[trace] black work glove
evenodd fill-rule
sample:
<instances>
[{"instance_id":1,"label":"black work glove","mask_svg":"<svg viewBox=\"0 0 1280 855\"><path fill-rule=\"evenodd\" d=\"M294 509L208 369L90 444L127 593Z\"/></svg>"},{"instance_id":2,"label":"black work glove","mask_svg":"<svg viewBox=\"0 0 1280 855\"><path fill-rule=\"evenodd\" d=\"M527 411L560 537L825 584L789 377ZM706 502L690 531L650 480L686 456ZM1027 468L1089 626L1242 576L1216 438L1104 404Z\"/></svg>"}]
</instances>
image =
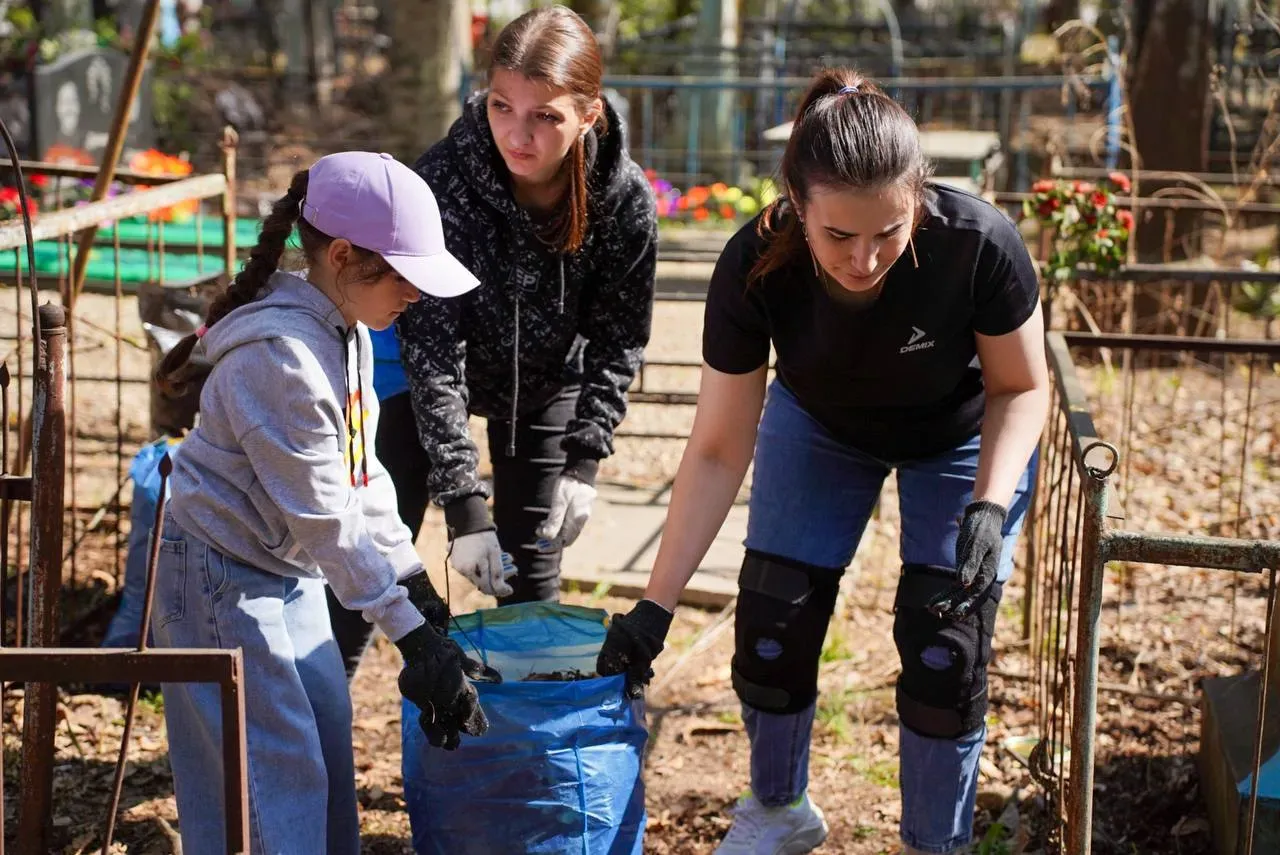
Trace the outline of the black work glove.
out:
<instances>
[{"instance_id":1,"label":"black work glove","mask_svg":"<svg viewBox=\"0 0 1280 855\"><path fill-rule=\"evenodd\" d=\"M479 704L476 690L466 678L467 660L456 643L426 624L413 630L396 642L405 661L398 682L402 695L420 708L419 723L432 746L452 750L459 746L461 732L478 737L488 730L488 720Z\"/></svg>"},{"instance_id":2,"label":"black work glove","mask_svg":"<svg viewBox=\"0 0 1280 855\"><path fill-rule=\"evenodd\" d=\"M627 615L615 614L610 623L606 637L598 655L596 669L600 676L626 674L625 694L628 699L639 699L653 674L651 663L662 650L673 617L672 613L651 600L641 599Z\"/></svg>"},{"instance_id":3,"label":"black work glove","mask_svg":"<svg viewBox=\"0 0 1280 855\"><path fill-rule=\"evenodd\" d=\"M971 503L967 506L960 526L956 547L956 565L959 584L934 598L927 607L939 618L963 619L986 597L996 580L1003 543L1002 530L1008 515L1004 506L985 500Z\"/></svg>"},{"instance_id":4,"label":"black work glove","mask_svg":"<svg viewBox=\"0 0 1280 855\"><path fill-rule=\"evenodd\" d=\"M450 611L448 606L435 590L425 570L423 570L399 581L400 585L406 588L409 600L424 617L429 625L441 634L447 634L450 617Z\"/></svg>"}]
</instances>

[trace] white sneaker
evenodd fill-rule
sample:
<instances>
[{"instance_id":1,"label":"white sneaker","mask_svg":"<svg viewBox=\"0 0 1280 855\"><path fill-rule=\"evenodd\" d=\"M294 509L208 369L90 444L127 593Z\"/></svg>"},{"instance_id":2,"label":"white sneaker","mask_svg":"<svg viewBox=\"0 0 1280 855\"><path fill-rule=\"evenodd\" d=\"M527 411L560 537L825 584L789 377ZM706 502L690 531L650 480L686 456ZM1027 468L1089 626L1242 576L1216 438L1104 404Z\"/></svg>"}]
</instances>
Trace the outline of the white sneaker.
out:
<instances>
[{"instance_id":1,"label":"white sneaker","mask_svg":"<svg viewBox=\"0 0 1280 855\"><path fill-rule=\"evenodd\" d=\"M765 807L749 792L740 798L732 811L734 815L732 826L719 846L715 851L716 855L804 855L823 843L828 834L828 826L821 810L804 795L792 804L778 807Z\"/></svg>"}]
</instances>

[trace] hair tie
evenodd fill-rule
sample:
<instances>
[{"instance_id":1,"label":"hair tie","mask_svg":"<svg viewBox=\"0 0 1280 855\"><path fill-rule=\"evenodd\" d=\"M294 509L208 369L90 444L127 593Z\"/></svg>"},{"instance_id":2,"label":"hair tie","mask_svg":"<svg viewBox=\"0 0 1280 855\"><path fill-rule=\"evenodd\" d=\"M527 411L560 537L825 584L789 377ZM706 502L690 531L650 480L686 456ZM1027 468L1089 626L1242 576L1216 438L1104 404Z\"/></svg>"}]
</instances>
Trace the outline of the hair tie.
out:
<instances>
[{"instance_id":1,"label":"hair tie","mask_svg":"<svg viewBox=\"0 0 1280 855\"><path fill-rule=\"evenodd\" d=\"M853 85L848 85L841 88L837 93L838 95L851 94L857 94L859 90L857 83Z\"/></svg>"},{"instance_id":2,"label":"hair tie","mask_svg":"<svg viewBox=\"0 0 1280 855\"><path fill-rule=\"evenodd\" d=\"M198 339L203 338L208 331L208 326L203 324L195 330L195 334Z\"/></svg>"}]
</instances>

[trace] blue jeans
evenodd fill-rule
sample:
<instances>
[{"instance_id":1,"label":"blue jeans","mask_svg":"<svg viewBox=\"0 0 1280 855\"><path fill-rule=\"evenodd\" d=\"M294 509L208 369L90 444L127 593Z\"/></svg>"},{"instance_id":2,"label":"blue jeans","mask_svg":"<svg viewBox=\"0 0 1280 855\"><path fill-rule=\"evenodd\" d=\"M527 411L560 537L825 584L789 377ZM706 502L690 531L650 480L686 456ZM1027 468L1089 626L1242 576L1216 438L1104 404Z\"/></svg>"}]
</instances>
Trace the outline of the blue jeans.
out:
<instances>
[{"instance_id":1,"label":"blue jeans","mask_svg":"<svg viewBox=\"0 0 1280 855\"><path fill-rule=\"evenodd\" d=\"M249 828L252 855L358 855L360 847L352 741L352 708L342 662L330 628L323 580L282 577L239 563L184 531L168 516L162 533L152 627L158 647L243 649L249 791ZM222 855L226 850L222 778L219 691L214 684L164 684L162 688L183 847L186 855Z\"/></svg>"},{"instance_id":2,"label":"blue jeans","mask_svg":"<svg viewBox=\"0 0 1280 855\"><path fill-rule=\"evenodd\" d=\"M803 409L791 392L775 381L770 388L756 443L746 548L842 572L853 556L888 473L897 468L901 522L900 561L954 568L958 522L971 498L977 469L979 441L976 436L952 451L928 459L892 464L872 457L836 440ZM985 727L957 740L933 739L900 727L901 837L906 844L926 852L947 853L971 841L979 759L986 735ZM807 788L810 740L815 707L790 715L767 714L744 705L743 714L751 745L752 793L767 806L793 803ZM1020 481L1005 524L999 581L1007 580L1012 573L1014 548L1028 505L1036 460L1033 456Z\"/></svg>"}]
</instances>

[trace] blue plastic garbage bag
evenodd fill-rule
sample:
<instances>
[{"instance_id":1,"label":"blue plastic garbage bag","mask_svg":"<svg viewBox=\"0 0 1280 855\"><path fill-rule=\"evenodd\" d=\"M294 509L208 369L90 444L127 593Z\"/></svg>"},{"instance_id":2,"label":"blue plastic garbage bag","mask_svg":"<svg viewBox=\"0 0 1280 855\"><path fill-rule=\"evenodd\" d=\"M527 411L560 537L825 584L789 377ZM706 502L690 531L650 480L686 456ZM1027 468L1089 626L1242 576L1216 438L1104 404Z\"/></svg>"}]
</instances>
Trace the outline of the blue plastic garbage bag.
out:
<instances>
[{"instance_id":1,"label":"blue plastic garbage bag","mask_svg":"<svg viewBox=\"0 0 1280 855\"><path fill-rule=\"evenodd\" d=\"M405 699L402 708L403 779L414 849L418 855L486 855L509 852L596 855L640 855L646 818L640 765L646 740L643 701L624 700L622 676L565 681L523 680L531 674L591 673L606 630L604 610L549 603L525 603L460 616L451 634L469 655L500 671L503 683L475 683L491 727L482 738L463 735L461 747L452 752L430 747L418 723L419 709Z\"/></svg>"},{"instance_id":2,"label":"blue plastic garbage bag","mask_svg":"<svg viewBox=\"0 0 1280 855\"><path fill-rule=\"evenodd\" d=\"M166 437L144 446L134 458L129 469L129 476L134 485L130 518L131 522L126 554L125 577L120 604L108 627L102 647L135 647L138 642L138 632L144 606L147 564L151 534L160 497L161 479L158 465L165 455L175 449L180 440Z\"/></svg>"}]
</instances>

